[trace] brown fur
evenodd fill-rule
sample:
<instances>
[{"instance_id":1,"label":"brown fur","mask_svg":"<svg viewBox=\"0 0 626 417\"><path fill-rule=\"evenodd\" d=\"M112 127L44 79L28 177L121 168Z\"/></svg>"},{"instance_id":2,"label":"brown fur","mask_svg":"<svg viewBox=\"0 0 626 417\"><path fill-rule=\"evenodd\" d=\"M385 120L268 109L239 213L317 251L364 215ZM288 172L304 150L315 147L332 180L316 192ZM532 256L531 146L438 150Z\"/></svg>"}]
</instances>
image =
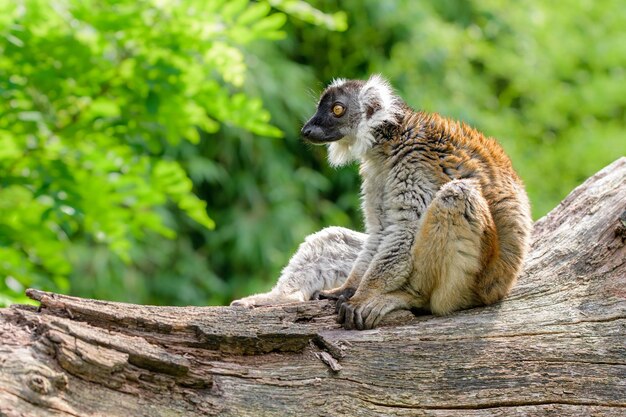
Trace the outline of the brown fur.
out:
<instances>
[{"instance_id":1,"label":"brown fur","mask_svg":"<svg viewBox=\"0 0 626 417\"><path fill-rule=\"evenodd\" d=\"M487 137L464 123L458 123L434 113L414 112L406 108L403 122L398 129L403 133L394 137L385 148L388 153L390 148L408 147L420 150L417 153L420 163L428 166L440 187L451 180L470 178L475 179L479 182L481 191L489 207L489 213L484 216L485 227L481 241L481 269L475 278L474 291L481 303L490 304L502 298L509 290L517 276L521 265L520 259L525 253L524 245L518 245L520 234L527 233L528 221L526 216L516 219L521 206L524 210L528 205L521 180L513 169L511 162L500 145L493 139ZM503 258L500 248L501 243L514 252L508 255L509 259ZM393 160L398 151L386 155ZM511 245L511 240L516 243Z\"/></svg>"}]
</instances>

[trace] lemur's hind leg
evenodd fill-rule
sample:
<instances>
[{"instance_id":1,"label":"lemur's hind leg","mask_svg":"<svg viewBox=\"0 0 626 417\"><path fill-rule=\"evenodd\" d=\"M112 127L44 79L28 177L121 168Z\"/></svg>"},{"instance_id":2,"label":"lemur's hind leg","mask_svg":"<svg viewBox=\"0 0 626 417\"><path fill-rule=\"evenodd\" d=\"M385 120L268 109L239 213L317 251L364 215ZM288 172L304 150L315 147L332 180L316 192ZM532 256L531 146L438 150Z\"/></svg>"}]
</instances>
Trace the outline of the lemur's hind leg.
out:
<instances>
[{"instance_id":1,"label":"lemur's hind leg","mask_svg":"<svg viewBox=\"0 0 626 417\"><path fill-rule=\"evenodd\" d=\"M346 300L340 298L338 302L338 322L343 323L345 328L371 329L388 313L398 309L421 308L429 309L435 314L444 314L481 304L476 294L475 287L478 274L497 252L497 241L494 224L487 202L481 193L479 184L473 180L454 180L444 185L436 194L424 213L417 230L415 242L409 250L412 255L412 264L403 281L401 273L394 274L399 278L382 281L374 273L363 281L352 299ZM387 267L394 268L394 264Z\"/></svg>"},{"instance_id":2,"label":"lemur's hind leg","mask_svg":"<svg viewBox=\"0 0 626 417\"><path fill-rule=\"evenodd\" d=\"M230 306L240 306L249 307L305 301L310 299L314 295L325 289L338 288L346 279L365 241L367 235L344 228L338 227L328 227L314 234L308 236L298 249L282 272L277 283L271 292L249 296L232 302Z\"/></svg>"},{"instance_id":3,"label":"lemur's hind leg","mask_svg":"<svg viewBox=\"0 0 626 417\"><path fill-rule=\"evenodd\" d=\"M429 299L429 305L424 306L436 314L444 314L481 304L474 290L477 276L498 252L498 243L496 229L486 201L477 182L473 180L453 180L446 184L438 191L426 212L420 231L419 244L415 249L415 271L409 284L420 293L425 293Z\"/></svg>"}]
</instances>

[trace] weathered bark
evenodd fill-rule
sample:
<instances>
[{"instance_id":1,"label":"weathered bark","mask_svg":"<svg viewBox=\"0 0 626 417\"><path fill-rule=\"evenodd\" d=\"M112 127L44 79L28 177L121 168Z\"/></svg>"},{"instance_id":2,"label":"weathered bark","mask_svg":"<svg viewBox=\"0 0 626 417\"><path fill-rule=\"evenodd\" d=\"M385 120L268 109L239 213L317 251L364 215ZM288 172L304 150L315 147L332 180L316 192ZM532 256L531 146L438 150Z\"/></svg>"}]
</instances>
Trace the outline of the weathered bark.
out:
<instances>
[{"instance_id":1,"label":"weathered bark","mask_svg":"<svg viewBox=\"0 0 626 417\"><path fill-rule=\"evenodd\" d=\"M392 315L381 328L368 331L344 331L335 324L332 305L327 300L249 310L225 307L152 307L82 299L32 290L27 294L41 304L39 309L19 305L0 311L0 415L158 416L163 415L285 416L386 415L478 416L495 415L626 415L626 158L619 159L572 192L555 210L534 225L532 248L523 275L511 295L498 305L459 312L446 317L416 316L404 311Z\"/></svg>"}]
</instances>

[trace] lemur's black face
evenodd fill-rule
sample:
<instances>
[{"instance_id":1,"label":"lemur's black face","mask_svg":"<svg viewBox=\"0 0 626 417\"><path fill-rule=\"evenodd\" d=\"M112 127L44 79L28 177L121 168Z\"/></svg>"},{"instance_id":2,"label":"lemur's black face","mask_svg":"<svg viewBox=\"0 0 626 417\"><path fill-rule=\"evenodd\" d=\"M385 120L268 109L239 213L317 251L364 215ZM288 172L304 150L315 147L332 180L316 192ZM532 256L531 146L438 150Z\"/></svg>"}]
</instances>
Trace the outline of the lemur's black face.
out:
<instances>
[{"instance_id":1,"label":"lemur's black face","mask_svg":"<svg viewBox=\"0 0 626 417\"><path fill-rule=\"evenodd\" d=\"M301 133L304 139L314 144L322 144L337 141L353 133L360 118L360 107L358 101L359 92L364 82L351 80L344 83L340 87L332 86L326 89L322 95L316 113L302 128Z\"/></svg>"}]
</instances>

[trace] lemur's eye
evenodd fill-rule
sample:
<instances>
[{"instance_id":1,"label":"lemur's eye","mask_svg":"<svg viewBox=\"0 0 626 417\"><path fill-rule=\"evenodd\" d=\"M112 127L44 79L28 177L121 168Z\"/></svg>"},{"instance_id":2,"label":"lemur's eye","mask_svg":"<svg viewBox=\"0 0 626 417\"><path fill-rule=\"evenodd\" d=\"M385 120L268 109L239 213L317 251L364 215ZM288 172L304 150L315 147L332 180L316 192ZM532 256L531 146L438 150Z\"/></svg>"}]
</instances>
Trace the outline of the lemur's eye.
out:
<instances>
[{"instance_id":1,"label":"lemur's eye","mask_svg":"<svg viewBox=\"0 0 626 417\"><path fill-rule=\"evenodd\" d=\"M335 105L334 103L332 110L333 114L337 117L339 117L343 115L345 111L345 107L342 105L338 103L336 103Z\"/></svg>"}]
</instances>

